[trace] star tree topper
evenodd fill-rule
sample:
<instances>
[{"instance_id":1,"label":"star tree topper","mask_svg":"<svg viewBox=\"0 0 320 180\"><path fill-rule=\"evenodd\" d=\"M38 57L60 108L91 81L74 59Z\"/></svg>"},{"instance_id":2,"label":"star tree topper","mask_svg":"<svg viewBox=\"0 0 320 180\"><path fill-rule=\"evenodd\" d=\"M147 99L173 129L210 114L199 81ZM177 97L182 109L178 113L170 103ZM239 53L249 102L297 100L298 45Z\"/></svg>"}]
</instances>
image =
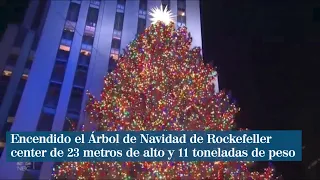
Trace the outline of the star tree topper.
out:
<instances>
[{"instance_id":1,"label":"star tree topper","mask_svg":"<svg viewBox=\"0 0 320 180\"><path fill-rule=\"evenodd\" d=\"M162 4L161 4L160 8L156 7L152 8L149 14L151 16L150 21L151 19L151 24L154 24L158 22L156 21L160 21L167 25L174 21L173 18L174 16L170 9L169 11L166 5L164 8Z\"/></svg>"}]
</instances>

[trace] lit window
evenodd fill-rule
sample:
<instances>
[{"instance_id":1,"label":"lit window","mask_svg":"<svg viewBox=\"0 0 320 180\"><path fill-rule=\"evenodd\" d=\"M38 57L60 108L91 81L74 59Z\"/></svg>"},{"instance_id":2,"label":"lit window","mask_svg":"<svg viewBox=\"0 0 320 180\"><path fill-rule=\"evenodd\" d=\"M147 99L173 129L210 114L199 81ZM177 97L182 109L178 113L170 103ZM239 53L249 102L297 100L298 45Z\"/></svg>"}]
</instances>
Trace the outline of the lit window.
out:
<instances>
[{"instance_id":1,"label":"lit window","mask_svg":"<svg viewBox=\"0 0 320 180\"><path fill-rule=\"evenodd\" d=\"M114 48L111 48L110 57L111 57L116 60L119 58L119 50Z\"/></svg>"},{"instance_id":2,"label":"lit window","mask_svg":"<svg viewBox=\"0 0 320 180\"><path fill-rule=\"evenodd\" d=\"M111 54L119 54L119 50L117 49L112 48L111 50Z\"/></svg>"},{"instance_id":3,"label":"lit window","mask_svg":"<svg viewBox=\"0 0 320 180\"><path fill-rule=\"evenodd\" d=\"M147 14L145 10L139 10L139 17L145 19L146 18L146 14Z\"/></svg>"},{"instance_id":4,"label":"lit window","mask_svg":"<svg viewBox=\"0 0 320 180\"><path fill-rule=\"evenodd\" d=\"M123 32L116 30L114 30L113 34L113 38L117 39L121 39L121 33Z\"/></svg>"},{"instance_id":5,"label":"lit window","mask_svg":"<svg viewBox=\"0 0 320 180\"><path fill-rule=\"evenodd\" d=\"M81 3L81 0L71 0L71 2L80 3Z\"/></svg>"},{"instance_id":6,"label":"lit window","mask_svg":"<svg viewBox=\"0 0 320 180\"><path fill-rule=\"evenodd\" d=\"M100 4L100 0L91 0L90 3L91 6L92 4L94 8L95 7L99 8Z\"/></svg>"},{"instance_id":7,"label":"lit window","mask_svg":"<svg viewBox=\"0 0 320 180\"><path fill-rule=\"evenodd\" d=\"M177 22L178 27L186 26L186 13L185 9L179 8L178 9L177 16L177 20L178 24Z\"/></svg>"},{"instance_id":8,"label":"lit window","mask_svg":"<svg viewBox=\"0 0 320 180\"><path fill-rule=\"evenodd\" d=\"M117 12L119 12L123 13L124 11L124 7L125 9L124 5L120 4L117 4Z\"/></svg>"},{"instance_id":9,"label":"lit window","mask_svg":"<svg viewBox=\"0 0 320 180\"><path fill-rule=\"evenodd\" d=\"M178 16L185 16L185 11L181 10L178 10Z\"/></svg>"},{"instance_id":10,"label":"lit window","mask_svg":"<svg viewBox=\"0 0 320 180\"><path fill-rule=\"evenodd\" d=\"M117 60L119 57L119 55L117 54L113 54L111 53L110 55L113 59Z\"/></svg>"},{"instance_id":11,"label":"lit window","mask_svg":"<svg viewBox=\"0 0 320 180\"><path fill-rule=\"evenodd\" d=\"M90 36L94 37L95 29L95 27L94 26L90 26L86 25L85 28L84 35L89 36Z\"/></svg>"},{"instance_id":12,"label":"lit window","mask_svg":"<svg viewBox=\"0 0 320 180\"><path fill-rule=\"evenodd\" d=\"M70 47L65 45L60 45L59 49L65 51L70 51Z\"/></svg>"},{"instance_id":13,"label":"lit window","mask_svg":"<svg viewBox=\"0 0 320 180\"><path fill-rule=\"evenodd\" d=\"M75 30L76 22L74 22L67 20L65 24L65 25L64 29L70 31L70 32L74 32Z\"/></svg>"},{"instance_id":14,"label":"lit window","mask_svg":"<svg viewBox=\"0 0 320 180\"><path fill-rule=\"evenodd\" d=\"M23 79L27 80L28 78L28 74L22 74L22 79Z\"/></svg>"},{"instance_id":15,"label":"lit window","mask_svg":"<svg viewBox=\"0 0 320 180\"><path fill-rule=\"evenodd\" d=\"M91 52L87 50L83 50L83 48L80 52L84 55L86 56L90 56L91 54Z\"/></svg>"},{"instance_id":16,"label":"lit window","mask_svg":"<svg viewBox=\"0 0 320 180\"><path fill-rule=\"evenodd\" d=\"M10 123L14 122L15 118L16 117L8 117L7 120L8 123Z\"/></svg>"},{"instance_id":17,"label":"lit window","mask_svg":"<svg viewBox=\"0 0 320 180\"><path fill-rule=\"evenodd\" d=\"M3 75L7 76L11 76L12 75L12 71L4 70L3 73Z\"/></svg>"}]
</instances>

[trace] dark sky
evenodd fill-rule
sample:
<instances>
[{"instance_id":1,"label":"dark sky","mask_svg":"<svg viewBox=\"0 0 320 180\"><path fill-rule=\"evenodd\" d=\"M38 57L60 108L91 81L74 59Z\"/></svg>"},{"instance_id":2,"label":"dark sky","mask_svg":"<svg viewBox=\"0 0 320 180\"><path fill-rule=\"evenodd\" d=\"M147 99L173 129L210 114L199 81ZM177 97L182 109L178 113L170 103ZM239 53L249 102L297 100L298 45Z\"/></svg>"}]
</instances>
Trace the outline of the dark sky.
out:
<instances>
[{"instance_id":1,"label":"dark sky","mask_svg":"<svg viewBox=\"0 0 320 180\"><path fill-rule=\"evenodd\" d=\"M22 21L23 21L23 16L25 11L28 4L28 0L5 0L0 2L0 37L2 36L6 28L7 23L18 23Z\"/></svg>"},{"instance_id":2,"label":"dark sky","mask_svg":"<svg viewBox=\"0 0 320 180\"><path fill-rule=\"evenodd\" d=\"M227 90L231 90L233 97L242 110L237 117L239 127L247 127L251 129L302 129L306 148L303 155L304 162L291 162L275 163L277 170L287 179L291 179L304 176L305 166L313 159L318 158L320 150L316 142L319 142L319 127L316 123L320 110L318 85L320 81L317 77L319 72L317 63L320 59L320 20L319 11L312 12L315 8L320 6L310 4L306 5L298 2L283 3L279 2L275 3L266 1L245 2L234 0L203 0L203 7L202 11L203 23L204 57L206 61L213 60L218 69L220 87ZM20 1L9 1L10 5L1 10L1 32L7 22L19 22L23 17L23 13L26 5ZM2 17L10 17L5 19Z\"/></svg>"},{"instance_id":3,"label":"dark sky","mask_svg":"<svg viewBox=\"0 0 320 180\"><path fill-rule=\"evenodd\" d=\"M306 147L303 157L303 163L274 163L286 180L303 176L305 165L310 163L311 159L320 158L319 139L319 127L316 123L320 111L318 82L320 82L318 73L320 53L320 22L319 9L313 9L320 5L305 4L292 1L288 3L260 1L242 3L243 1L203 0L203 7L202 11L203 21L204 57L206 61L213 60L218 69L220 87L231 91L234 98L242 109L237 118L238 125L252 129L303 129L303 143Z\"/></svg>"}]
</instances>

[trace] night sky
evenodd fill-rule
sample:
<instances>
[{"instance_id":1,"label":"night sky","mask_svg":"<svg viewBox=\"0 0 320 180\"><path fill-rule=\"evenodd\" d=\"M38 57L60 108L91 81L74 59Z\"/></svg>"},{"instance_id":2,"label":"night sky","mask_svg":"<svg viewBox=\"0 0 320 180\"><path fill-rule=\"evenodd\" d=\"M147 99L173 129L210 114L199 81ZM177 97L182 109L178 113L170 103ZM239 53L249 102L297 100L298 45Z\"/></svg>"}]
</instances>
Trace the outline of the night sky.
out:
<instances>
[{"instance_id":1,"label":"night sky","mask_svg":"<svg viewBox=\"0 0 320 180\"><path fill-rule=\"evenodd\" d=\"M306 147L303 154L303 162L284 162L274 163L278 171L287 179L291 179L304 176L306 167L313 159L319 158L320 149L318 145L320 134L319 127L316 123L320 110L318 85L320 81L317 77L319 71L317 66L320 55L320 12L313 8L320 6L312 5L307 6L301 3L290 2L290 4L286 3L261 1L250 2L217 0L204 0L202 3L204 54L205 61L214 61L214 65L218 67L220 88L231 91L233 98L241 110L237 117L238 126L243 128L247 127L251 129L303 129L303 143ZM1 32L7 22L19 22L23 17L23 13L26 3L21 4L9 2L13 4L1 11L1 17L10 17L10 19L1 19Z\"/></svg>"},{"instance_id":2,"label":"night sky","mask_svg":"<svg viewBox=\"0 0 320 180\"><path fill-rule=\"evenodd\" d=\"M203 20L204 60L208 61L212 59L218 68L220 89L231 90L233 97L242 110L237 117L239 127L247 127L251 129L303 129L303 143L306 147L303 153L303 162L291 162L275 163L277 170L281 172L286 180L304 176L305 167L313 160L320 157L319 140L320 135L319 127L316 122L320 111L319 100L318 76L319 69L320 45L319 33L320 22L319 9L313 9L320 6L307 4L291 2L289 3L278 3L257 1L244 3L240 1L204 0L202 12Z\"/></svg>"}]
</instances>

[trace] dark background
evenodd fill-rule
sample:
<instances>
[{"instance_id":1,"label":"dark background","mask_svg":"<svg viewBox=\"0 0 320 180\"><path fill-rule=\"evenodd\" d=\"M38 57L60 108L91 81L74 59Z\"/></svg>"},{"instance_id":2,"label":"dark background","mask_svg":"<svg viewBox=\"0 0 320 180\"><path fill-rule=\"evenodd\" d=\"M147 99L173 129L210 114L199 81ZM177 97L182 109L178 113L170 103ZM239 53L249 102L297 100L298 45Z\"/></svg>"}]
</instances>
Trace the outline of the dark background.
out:
<instances>
[{"instance_id":1,"label":"dark background","mask_svg":"<svg viewBox=\"0 0 320 180\"><path fill-rule=\"evenodd\" d=\"M317 123L319 111L320 112L318 83L320 83L319 76L320 46L320 3L307 3L291 1L285 2L254 1L220 0L202 0L203 38L204 59L208 62L213 61L218 68L220 89L231 90L233 98L241 110L237 117L238 126L253 129L303 129L303 162L275 162L276 170L286 179L319 178L319 164L311 169L307 169L310 163L320 157L319 152L320 132ZM0 12L1 16L0 31L4 31L7 23L18 23L22 21L25 9L28 1L9 0L5 3L0 3L1 7Z\"/></svg>"},{"instance_id":2,"label":"dark background","mask_svg":"<svg viewBox=\"0 0 320 180\"><path fill-rule=\"evenodd\" d=\"M242 110L237 117L239 127L247 127L251 129L287 129L303 129L303 162L284 162L274 163L278 171L287 179L315 178L320 179L320 169L319 164L311 169L307 169L310 163L320 157L319 140L320 134L319 127L316 122L320 120L317 114L320 112L318 83L320 83L319 77L320 43L320 4L309 2L305 3L293 1L282 2L266 1L249 1L245 3L241 1L203 0L202 4L204 55L206 61L213 60L218 69L220 88L232 91L232 95Z\"/></svg>"}]
</instances>

